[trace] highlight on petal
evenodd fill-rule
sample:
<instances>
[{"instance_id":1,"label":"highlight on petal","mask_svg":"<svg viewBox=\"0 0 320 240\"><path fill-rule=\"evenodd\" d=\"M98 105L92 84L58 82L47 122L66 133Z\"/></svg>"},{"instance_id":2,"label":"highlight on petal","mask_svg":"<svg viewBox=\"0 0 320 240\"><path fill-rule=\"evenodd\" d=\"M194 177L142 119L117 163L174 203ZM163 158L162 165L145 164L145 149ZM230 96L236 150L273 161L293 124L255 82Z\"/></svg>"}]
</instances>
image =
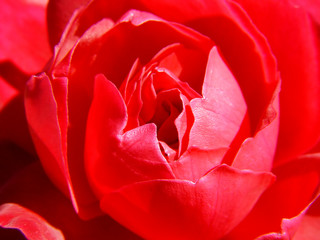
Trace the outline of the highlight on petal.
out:
<instances>
[{"instance_id":1,"label":"highlight on petal","mask_svg":"<svg viewBox=\"0 0 320 240\"><path fill-rule=\"evenodd\" d=\"M41 217L35 213L23 207L13 203L8 203L0 205L0 226L7 228L15 228L20 230L28 239L33 240L47 239L50 240L64 240L63 234L57 229L52 226Z\"/></svg>"},{"instance_id":2,"label":"highlight on petal","mask_svg":"<svg viewBox=\"0 0 320 240\"><path fill-rule=\"evenodd\" d=\"M122 224L143 237L147 239L218 239L223 236L239 223L251 209L263 191L273 182L274 178L272 174L268 173L255 173L251 171L236 170L225 165L220 165L205 176L195 183L184 180L154 180L135 183L121 188L115 191L105 194L101 201L101 208ZM233 201L236 197L237 201Z\"/></svg>"},{"instance_id":3,"label":"highlight on petal","mask_svg":"<svg viewBox=\"0 0 320 240\"><path fill-rule=\"evenodd\" d=\"M207 150L210 149L229 147L237 133L241 125L247 110L247 106L238 83L221 57L216 47L214 47L210 53L204 82L202 92L204 98L191 100L190 104L195 120L190 132L189 143L189 147L194 147Z\"/></svg>"}]
</instances>

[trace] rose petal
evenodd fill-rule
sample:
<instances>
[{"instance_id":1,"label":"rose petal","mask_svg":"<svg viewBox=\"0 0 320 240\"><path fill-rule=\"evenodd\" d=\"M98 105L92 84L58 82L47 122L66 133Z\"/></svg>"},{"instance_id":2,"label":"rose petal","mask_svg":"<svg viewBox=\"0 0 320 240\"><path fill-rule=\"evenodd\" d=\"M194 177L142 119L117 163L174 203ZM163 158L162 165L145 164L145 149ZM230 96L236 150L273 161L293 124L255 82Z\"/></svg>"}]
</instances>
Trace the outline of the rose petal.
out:
<instances>
[{"instance_id":1,"label":"rose petal","mask_svg":"<svg viewBox=\"0 0 320 240\"><path fill-rule=\"evenodd\" d=\"M102 209L130 229L147 239L218 239L229 231L246 215L262 192L269 186L273 179L272 174L264 173L254 173L250 171L241 171L233 169L225 165L221 165L202 178L196 183L180 180L158 180L142 182L129 185L109 194L104 195L101 204ZM237 197L237 201L233 200Z\"/></svg>"},{"instance_id":2,"label":"rose petal","mask_svg":"<svg viewBox=\"0 0 320 240\"><path fill-rule=\"evenodd\" d=\"M78 28L78 20L84 24L87 19L77 19L70 23L61 45L57 46L57 51L63 51L55 57L54 65L60 69L55 68L52 74L56 77L68 77L68 101L67 106L68 112L67 149L67 158L69 171L72 179L79 184L73 186L75 192L80 202L88 203L92 200L91 196L87 194L91 188L86 187L86 182L83 163L83 152L78 150L84 148L86 126L88 113L92 99L94 78L96 74L102 73L118 87L119 87L138 57L142 65L150 61L155 54L165 46L174 42L182 42L191 48L196 48L200 45L202 50L213 43L198 33L186 29L179 25L169 23L148 14L145 17L143 12L131 11L123 18L123 22L119 22L114 26L110 19L104 19L96 23L84 33L82 28ZM67 44L77 44L72 50L69 45L63 50L63 41ZM149 32L154 32L154 34L144 34ZM90 59L90 61L83 61L83 59ZM68 31L73 34L68 36ZM57 99L58 104L61 101ZM153 29L157 29L156 33Z\"/></svg>"},{"instance_id":3,"label":"rose petal","mask_svg":"<svg viewBox=\"0 0 320 240\"><path fill-rule=\"evenodd\" d=\"M280 4L278 0L265 1L237 0L249 14L253 21L266 37L277 59L278 65L281 75L282 81L280 97L280 132L277 152L278 164L283 163L308 150L316 143L320 136L320 100L319 96L320 92L319 69L319 49L316 41L317 37L310 18L303 9L289 3L289 1L282 1Z\"/></svg>"},{"instance_id":4,"label":"rose petal","mask_svg":"<svg viewBox=\"0 0 320 240\"><path fill-rule=\"evenodd\" d=\"M193 182L197 181L204 175L209 171L220 164L225 154L228 150L228 148L224 149L204 150L192 148L186 152L177 160L170 163L170 165L175 175L178 179L182 179L189 180Z\"/></svg>"},{"instance_id":5,"label":"rose petal","mask_svg":"<svg viewBox=\"0 0 320 240\"><path fill-rule=\"evenodd\" d=\"M259 124L261 117L272 97L275 88L278 82L278 75L276 71L276 66L275 59L265 38L256 28L247 14L238 6L232 1L211 1L207 0L195 1L189 0L181 2L177 1L164 0L160 2L152 0L140 0L150 11L169 20L174 21L182 22L194 29L211 38L219 48L220 52L225 59L233 74L236 78L243 92L248 105L250 120L252 127L251 131L254 132ZM183 8L180 7L183 3Z\"/></svg>"},{"instance_id":6,"label":"rose petal","mask_svg":"<svg viewBox=\"0 0 320 240\"><path fill-rule=\"evenodd\" d=\"M195 120L190 132L189 143L189 147L194 147L206 150L229 147L238 131L246 113L246 105L239 86L236 80L220 56L216 47L214 47L210 53L202 92L204 98L200 99L193 99L190 103Z\"/></svg>"},{"instance_id":7,"label":"rose petal","mask_svg":"<svg viewBox=\"0 0 320 240\"><path fill-rule=\"evenodd\" d=\"M276 149L277 144L277 140L279 125L279 93L280 89L278 88L274 94L274 98L271 102L268 108L259 130L255 136L251 138L247 138L242 144L231 166L238 168L243 169L250 169L256 171L270 171L273 165L274 157Z\"/></svg>"},{"instance_id":8,"label":"rose petal","mask_svg":"<svg viewBox=\"0 0 320 240\"><path fill-rule=\"evenodd\" d=\"M90 0L69 0L71 1L63 0L64 1L58 0L50 0L48 5L47 16L48 27L49 39L52 50L57 43L58 43L63 32L65 27L70 19L74 11L78 8L85 5Z\"/></svg>"},{"instance_id":9,"label":"rose petal","mask_svg":"<svg viewBox=\"0 0 320 240\"><path fill-rule=\"evenodd\" d=\"M93 196L89 187L85 188L85 183L81 184L81 188L79 188L80 181L85 177L76 178L76 184L74 184L70 176L69 165L66 161L66 155L65 148L62 141L61 130L59 123L57 104L53 95L52 86L48 78L44 73L38 77L32 77L28 83L27 88L25 101L26 113L28 122L33 139L35 145L39 156L46 171L56 186L72 199L74 206L79 212L85 216L94 214L95 211L90 204L94 205L95 199ZM86 196L85 198L75 198L82 194ZM49 135L51 139L47 139Z\"/></svg>"},{"instance_id":10,"label":"rose petal","mask_svg":"<svg viewBox=\"0 0 320 240\"><path fill-rule=\"evenodd\" d=\"M300 214L293 218L289 219L283 219L281 225L282 233L276 233L266 234L256 239L259 240L269 240L278 239L282 240L283 239L302 240L306 239L311 240L316 240L319 238L320 230L320 217L319 213L320 199L319 194Z\"/></svg>"},{"instance_id":11,"label":"rose petal","mask_svg":"<svg viewBox=\"0 0 320 240\"><path fill-rule=\"evenodd\" d=\"M123 134L122 131L126 124L127 119L126 108L120 93L116 87L102 75L97 75L95 82L95 86L94 97L88 117L86 139L85 153L86 169L89 180L98 195L99 195L127 184L138 181L162 178L174 178L171 169L162 155L160 151L156 134L156 126L153 124L146 124L141 127L133 129Z\"/></svg>"},{"instance_id":12,"label":"rose petal","mask_svg":"<svg viewBox=\"0 0 320 240\"><path fill-rule=\"evenodd\" d=\"M71 203L59 190L55 188L49 180L38 162L36 162L17 172L1 189L1 193L0 204L7 203L15 203L25 207L45 218L48 223L60 229L66 239L75 239L79 240L96 239L101 239L105 238L110 239L141 239L107 216L103 216L87 221L81 220L75 211Z\"/></svg>"},{"instance_id":13,"label":"rose petal","mask_svg":"<svg viewBox=\"0 0 320 240\"><path fill-rule=\"evenodd\" d=\"M320 6L318 1L316 0L291 0L288 2L290 2L296 7L300 7L307 11L309 13L310 13L314 20L319 24L320 24Z\"/></svg>"},{"instance_id":14,"label":"rose petal","mask_svg":"<svg viewBox=\"0 0 320 240\"><path fill-rule=\"evenodd\" d=\"M18 0L17 1L3 0L0 5L0 33L1 37L0 48L0 61L8 60L11 61L26 73L36 73L42 69L50 57L51 53L48 45L45 21L45 16L46 4L38 4L26 1Z\"/></svg>"},{"instance_id":15,"label":"rose petal","mask_svg":"<svg viewBox=\"0 0 320 240\"><path fill-rule=\"evenodd\" d=\"M42 218L40 216L33 212L16 204L8 203L0 206L0 226L8 228L16 228L21 230L28 239L33 240L47 239L50 240L64 240L64 237L61 232L50 225Z\"/></svg>"},{"instance_id":16,"label":"rose petal","mask_svg":"<svg viewBox=\"0 0 320 240\"><path fill-rule=\"evenodd\" d=\"M284 165L275 169L273 171L277 178L277 180L261 197L251 212L242 223L237 226L226 239L240 238L241 239L253 239L258 236L269 232L281 232L280 224L283 218L292 218L299 214L313 199L319 190L320 178L320 154L309 155L303 156ZM253 229L252 226L256 226Z\"/></svg>"}]
</instances>

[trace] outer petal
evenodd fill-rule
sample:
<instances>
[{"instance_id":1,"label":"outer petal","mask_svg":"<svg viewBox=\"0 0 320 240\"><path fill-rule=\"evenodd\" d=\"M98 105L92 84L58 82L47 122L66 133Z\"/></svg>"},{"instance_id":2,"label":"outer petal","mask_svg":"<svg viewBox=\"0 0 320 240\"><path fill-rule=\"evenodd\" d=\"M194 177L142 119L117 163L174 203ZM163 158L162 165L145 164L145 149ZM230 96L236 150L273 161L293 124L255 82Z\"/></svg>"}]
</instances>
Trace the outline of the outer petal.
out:
<instances>
[{"instance_id":1,"label":"outer petal","mask_svg":"<svg viewBox=\"0 0 320 240\"><path fill-rule=\"evenodd\" d=\"M267 1L241 0L237 0L249 14L253 21L266 37L277 59L282 81L280 97L280 131L277 155L279 160L279 164L284 161L289 160L310 149L320 137L320 94L319 49L316 42L317 38L311 19L304 10L296 5L290 4L290 1L280 1L275 0ZM309 1L302 1L307 5Z\"/></svg>"},{"instance_id":2,"label":"outer petal","mask_svg":"<svg viewBox=\"0 0 320 240\"><path fill-rule=\"evenodd\" d=\"M298 228L297 228L293 237L293 240L304 240L302 239L314 240L318 239L320 235L320 196L318 196L308 207L307 209L300 214L301 216L300 222Z\"/></svg>"},{"instance_id":3,"label":"outer petal","mask_svg":"<svg viewBox=\"0 0 320 240\"><path fill-rule=\"evenodd\" d=\"M77 211L84 209L78 207L78 204L83 204L85 206L89 202L79 203L75 198L80 192L75 193L73 183L70 177L69 166L66 160L66 155L65 148L62 141L63 137L61 132L62 126L59 124L57 104L53 95L52 86L48 78L44 73L38 77L32 77L28 83L25 102L27 118L31 133L38 153L44 167L50 177L59 188L67 195L69 195ZM87 199L91 198L94 199L92 193L83 187L81 192L86 191L86 195ZM94 210L83 208L91 213ZM47 139L49 135L51 139Z\"/></svg>"},{"instance_id":4,"label":"outer petal","mask_svg":"<svg viewBox=\"0 0 320 240\"><path fill-rule=\"evenodd\" d=\"M66 239L88 240L89 239L124 239L136 240L141 239L117 223L107 216L102 216L89 221L85 221L81 220L74 210L72 205L69 200L58 190L51 183L41 168L40 164L36 163L29 166L19 171L0 189L1 193L0 203L16 203L36 213L42 217L45 218L48 223L58 228L62 232Z\"/></svg>"},{"instance_id":5,"label":"outer petal","mask_svg":"<svg viewBox=\"0 0 320 240\"><path fill-rule=\"evenodd\" d=\"M263 194L251 212L242 223L235 228L226 239L252 239L268 232L281 232L280 224L283 218L291 218L297 216L314 198L319 191L320 181L320 154L312 154L301 157L273 170L274 174L277 176L277 180L274 185Z\"/></svg>"},{"instance_id":6,"label":"outer petal","mask_svg":"<svg viewBox=\"0 0 320 240\"><path fill-rule=\"evenodd\" d=\"M8 228L16 228L21 230L28 239L33 240L39 240L43 239L54 240L64 240L63 234L58 230L53 227L49 224L41 217L35 213L31 211L16 204L8 203L0 206L0 226Z\"/></svg>"},{"instance_id":7,"label":"outer petal","mask_svg":"<svg viewBox=\"0 0 320 240\"><path fill-rule=\"evenodd\" d=\"M280 233L274 233L266 234L262 236L257 238L257 240L285 240L289 239L296 240L306 240L304 239L312 240L316 240L319 238L320 230L320 199L319 194L300 214L293 218L289 219L283 219L281 224L282 232Z\"/></svg>"},{"instance_id":8,"label":"outer petal","mask_svg":"<svg viewBox=\"0 0 320 240\"><path fill-rule=\"evenodd\" d=\"M38 4L31 1L16 0L18 1L3 0L0 4L0 33L1 37L0 48L0 61L8 60L12 62L25 72L28 73L34 73L41 70L49 59L51 55L51 53L48 45L45 21L46 0L38 3Z\"/></svg>"},{"instance_id":9,"label":"outer petal","mask_svg":"<svg viewBox=\"0 0 320 240\"><path fill-rule=\"evenodd\" d=\"M101 202L102 209L108 213L114 218L138 234L147 239L218 239L229 231L246 215L262 192L269 186L273 179L273 175L266 173L254 173L250 171L239 171L231 168L225 165L221 165L202 178L196 183L180 180L159 180L136 183L122 188L117 191L107 194L103 198ZM233 201L236 196L237 201Z\"/></svg>"}]
</instances>

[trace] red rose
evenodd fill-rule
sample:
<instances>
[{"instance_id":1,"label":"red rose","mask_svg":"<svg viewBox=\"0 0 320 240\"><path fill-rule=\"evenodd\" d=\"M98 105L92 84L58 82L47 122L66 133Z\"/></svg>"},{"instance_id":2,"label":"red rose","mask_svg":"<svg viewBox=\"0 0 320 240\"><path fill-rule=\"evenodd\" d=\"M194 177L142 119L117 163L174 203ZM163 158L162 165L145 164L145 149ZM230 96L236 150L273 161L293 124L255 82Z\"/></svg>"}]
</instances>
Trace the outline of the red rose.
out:
<instances>
[{"instance_id":1,"label":"red rose","mask_svg":"<svg viewBox=\"0 0 320 240\"><path fill-rule=\"evenodd\" d=\"M50 1L48 9L48 18L50 42L54 49L53 57L43 72L33 76L26 85L25 102L26 118L37 154L45 171L54 184L69 198L78 216L88 222L77 220L67 228L59 218L47 218L43 212L43 207L55 208L66 204L59 195L57 203L38 203L36 207L24 203L25 197L12 197L8 189L17 188L13 182L4 189L5 202L14 201L45 217L53 225L63 231L57 231L38 215L16 205L4 205L0 210L0 224L6 228L19 211L45 224L39 229L61 238L81 224L99 238L107 236L106 224L117 227L108 236L124 239L135 236L106 218L107 214L133 232L146 239L316 239L319 233L319 204L320 169L319 148L320 126L319 38L317 34L320 6L307 1L268 1L256 2L249 0L227 1L129 1L117 2L94 0L73 2L70 6L64 1ZM5 104L15 97L9 80L4 80L5 91L0 92ZM17 173L18 178L35 172L43 178L38 169L29 167L24 174ZM31 229L15 223L30 239ZM47 181L40 189L52 189ZM68 206L70 219L76 219ZM28 149L24 145L13 137L13 141Z\"/></svg>"}]
</instances>

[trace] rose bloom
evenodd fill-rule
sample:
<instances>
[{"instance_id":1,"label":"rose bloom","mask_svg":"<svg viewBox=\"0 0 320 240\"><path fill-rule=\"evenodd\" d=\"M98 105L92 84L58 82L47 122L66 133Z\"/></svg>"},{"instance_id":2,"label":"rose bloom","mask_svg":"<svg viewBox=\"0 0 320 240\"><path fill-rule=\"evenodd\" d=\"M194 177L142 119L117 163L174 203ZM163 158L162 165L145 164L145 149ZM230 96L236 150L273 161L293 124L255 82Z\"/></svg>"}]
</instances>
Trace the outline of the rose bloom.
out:
<instances>
[{"instance_id":1,"label":"rose bloom","mask_svg":"<svg viewBox=\"0 0 320 240\"><path fill-rule=\"evenodd\" d=\"M208 239L225 239L293 240L318 239L320 235L320 50L320 2L309 0L184 0L119 0L66 1L4 0L0 4L0 181L0 235L2 239L171 239L179 240Z\"/></svg>"}]
</instances>

